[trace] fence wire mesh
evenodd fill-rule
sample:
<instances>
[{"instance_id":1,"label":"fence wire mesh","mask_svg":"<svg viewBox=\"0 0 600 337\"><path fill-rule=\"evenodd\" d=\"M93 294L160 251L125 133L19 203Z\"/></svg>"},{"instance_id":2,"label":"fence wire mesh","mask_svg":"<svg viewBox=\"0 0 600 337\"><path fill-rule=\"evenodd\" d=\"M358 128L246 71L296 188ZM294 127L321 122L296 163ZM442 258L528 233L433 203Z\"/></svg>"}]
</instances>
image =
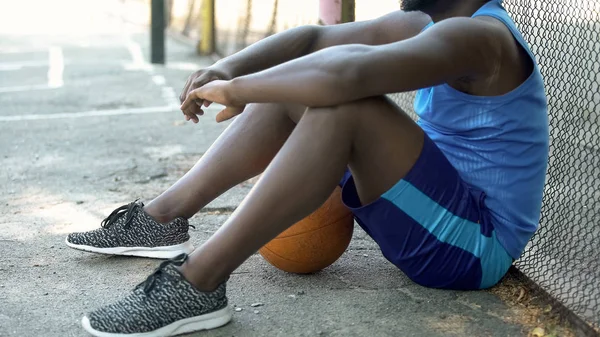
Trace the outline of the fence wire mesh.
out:
<instances>
[{"instance_id":1,"label":"fence wire mesh","mask_svg":"<svg viewBox=\"0 0 600 337\"><path fill-rule=\"evenodd\" d=\"M537 58L545 80L549 109L551 135L549 164L540 227L516 265L522 272L575 313L597 328L600 327L600 203L600 109L600 0L558 0L550 1L506 0L505 5L527 40Z\"/></svg>"},{"instance_id":2,"label":"fence wire mesh","mask_svg":"<svg viewBox=\"0 0 600 337\"><path fill-rule=\"evenodd\" d=\"M515 264L528 277L567 308L594 327L600 328L600 202L600 109L600 0L505 0L504 4L536 55L545 80L548 99L551 131L550 156L540 227L528 245L524 254ZM318 1L270 0L259 1L245 0L217 0L216 38L219 54L228 55L270 34L302 24L317 23ZM389 95L402 108L414 117L412 106L415 93ZM368 0L357 0L356 8L372 8L372 3Z\"/></svg>"}]
</instances>

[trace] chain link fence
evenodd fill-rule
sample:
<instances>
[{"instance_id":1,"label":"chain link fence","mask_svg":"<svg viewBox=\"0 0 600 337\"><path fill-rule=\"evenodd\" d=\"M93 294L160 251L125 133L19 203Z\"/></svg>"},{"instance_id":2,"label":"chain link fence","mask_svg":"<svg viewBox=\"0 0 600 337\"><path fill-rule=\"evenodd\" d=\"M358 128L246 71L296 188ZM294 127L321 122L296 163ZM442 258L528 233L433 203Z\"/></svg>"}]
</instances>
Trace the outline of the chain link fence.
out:
<instances>
[{"instance_id":1,"label":"chain link fence","mask_svg":"<svg viewBox=\"0 0 600 337\"><path fill-rule=\"evenodd\" d=\"M536 55L545 80L549 106L551 134L549 167L540 227L528 245L524 254L515 264L520 271L592 327L600 328L600 202L600 109L600 0L505 0L504 4ZM298 25L318 23L318 1L272 0L255 1L249 0L216 0L216 31L217 49L220 55L229 55L266 36ZM380 15L369 0L356 0L357 19L365 19ZM398 105L415 117L412 108L414 93L390 95ZM390 11L390 0L382 0L386 11ZM363 14L360 8L369 9L369 13Z\"/></svg>"},{"instance_id":2,"label":"chain link fence","mask_svg":"<svg viewBox=\"0 0 600 337\"><path fill-rule=\"evenodd\" d=\"M600 0L556 0L552 1L506 0L505 6L531 45L532 51L537 57L546 85L549 107L551 137L549 168L539 229L516 264L523 273L571 310L596 328L600 328L600 203L600 108Z\"/></svg>"},{"instance_id":3,"label":"chain link fence","mask_svg":"<svg viewBox=\"0 0 600 337\"><path fill-rule=\"evenodd\" d=\"M600 329L600 203L600 107L600 0L505 0L504 5L528 42L539 63L545 81L549 107L550 129L550 156L540 226L521 257L515 264L518 269L547 293L595 329ZM391 96L399 105L415 117L412 107L415 93L403 93Z\"/></svg>"},{"instance_id":4,"label":"chain link fence","mask_svg":"<svg viewBox=\"0 0 600 337\"><path fill-rule=\"evenodd\" d=\"M505 0L504 5L520 29L536 56L545 81L549 107L550 127L551 132L549 164L540 226L521 257L515 264L519 270L551 296L594 328L600 330L600 203L600 107L600 0L557 0L551 1ZM411 112L414 93L393 94L394 100L404 109Z\"/></svg>"}]
</instances>

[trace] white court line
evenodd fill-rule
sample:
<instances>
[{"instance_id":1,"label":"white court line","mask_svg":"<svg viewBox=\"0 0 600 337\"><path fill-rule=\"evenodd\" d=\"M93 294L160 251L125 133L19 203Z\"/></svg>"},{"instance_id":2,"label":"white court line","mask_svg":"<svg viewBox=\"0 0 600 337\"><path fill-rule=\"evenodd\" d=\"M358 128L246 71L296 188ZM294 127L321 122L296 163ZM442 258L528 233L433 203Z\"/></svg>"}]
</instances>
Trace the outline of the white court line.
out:
<instances>
[{"instance_id":1,"label":"white court line","mask_svg":"<svg viewBox=\"0 0 600 337\"><path fill-rule=\"evenodd\" d=\"M166 68L171 69L183 70L190 71L196 71L202 68L199 64L188 62L171 62L173 63L168 63L166 64Z\"/></svg>"},{"instance_id":2,"label":"white court line","mask_svg":"<svg viewBox=\"0 0 600 337\"><path fill-rule=\"evenodd\" d=\"M129 51L132 58L133 63L136 64L141 65L145 65L146 63L141 48L141 46L137 43L133 41L129 41L127 44L127 47Z\"/></svg>"},{"instance_id":3,"label":"white court line","mask_svg":"<svg viewBox=\"0 0 600 337\"><path fill-rule=\"evenodd\" d=\"M165 99L167 103L177 106L181 104L179 100L178 96L173 88L167 86L163 86L161 90L163 99Z\"/></svg>"},{"instance_id":4,"label":"white court line","mask_svg":"<svg viewBox=\"0 0 600 337\"><path fill-rule=\"evenodd\" d=\"M57 89L53 87L48 87L50 86L43 84L45 85L32 85L24 86L4 87L0 87L0 93L9 93L16 92L31 91L44 90L48 90Z\"/></svg>"},{"instance_id":5,"label":"white court line","mask_svg":"<svg viewBox=\"0 0 600 337\"><path fill-rule=\"evenodd\" d=\"M0 64L0 71L10 71L19 70L23 68L23 66L19 65L4 65Z\"/></svg>"},{"instance_id":6,"label":"white court line","mask_svg":"<svg viewBox=\"0 0 600 337\"><path fill-rule=\"evenodd\" d=\"M177 110L178 106L160 106L158 107L130 108L126 109L97 110L80 112L47 114L28 114L18 115L0 116L0 122L26 121L27 120L46 120L53 119L76 118L103 116L109 116L133 114L143 114L165 112L171 112Z\"/></svg>"},{"instance_id":7,"label":"white court line","mask_svg":"<svg viewBox=\"0 0 600 337\"><path fill-rule=\"evenodd\" d=\"M153 75L152 80L155 84L161 88L162 96L164 100L165 100L167 104L177 105L181 104L180 103L174 90L174 89L166 85L166 80L164 76L160 75Z\"/></svg>"},{"instance_id":8,"label":"white court line","mask_svg":"<svg viewBox=\"0 0 600 337\"><path fill-rule=\"evenodd\" d=\"M179 110L179 104L175 105L162 106L154 107L132 108L87 111L81 112L46 114L28 114L16 115L0 116L0 122L13 122L17 121L62 119L69 118L82 118L86 117L109 116L156 113L175 112ZM223 108L221 105L213 104L204 111L218 111Z\"/></svg>"},{"instance_id":9,"label":"white court line","mask_svg":"<svg viewBox=\"0 0 600 337\"><path fill-rule=\"evenodd\" d=\"M156 85L160 86L164 86L166 84L166 80L164 76L160 75L154 75L153 77L152 75L152 80Z\"/></svg>"},{"instance_id":10,"label":"white court line","mask_svg":"<svg viewBox=\"0 0 600 337\"><path fill-rule=\"evenodd\" d=\"M46 61L24 61L20 62L0 62L0 71L17 70L19 70L26 67L43 67L48 66L48 62Z\"/></svg>"},{"instance_id":11,"label":"white court line","mask_svg":"<svg viewBox=\"0 0 600 337\"><path fill-rule=\"evenodd\" d=\"M127 42L127 48L129 52L132 59L132 63L125 66L125 70L143 70L150 71L153 69L151 65L145 61L141 47L138 43L131 40Z\"/></svg>"},{"instance_id":12,"label":"white court line","mask_svg":"<svg viewBox=\"0 0 600 337\"><path fill-rule=\"evenodd\" d=\"M102 60L101 62L93 61L69 60L63 59L63 65L84 66L120 66L127 70L152 69L156 68L150 63L135 64L129 61L117 60ZM23 61L21 62L0 62L0 71L7 70L17 70L28 67L45 67L49 66L48 61ZM188 62L172 62L160 66L161 68L165 68L173 70L195 71L205 67L199 64Z\"/></svg>"},{"instance_id":13,"label":"white court line","mask_svg":"<svg viewBox=\"0 0 600 337\"><path fill-rule=\"evenodd\" d=\"M48 83L48 87L53 88L58 88L64 85L63 79L64 63L63 53L60 47L53 46L49 48L49 56Z\"/></svg>"},{"instance_id":14,"label":"white court line","mask_svg":"<svg viewBox=\"0 0 600 337\"><path fill-rule=\"evenodd\" d=\"M36 48L29 48L9 47L0 47L0 53L6 54L21 53L42 53L46 51L46 49Z\"/></svg>"},{"instance_id":15,"label":"white court line","mask_svg":"<svg viewBox=\"0 0 600 337\"><path fill-rule=\"evenodd\" d=\"M153 70L155 67L151 64L147 63L139 64L133 64L132 62L115 60L104 60L101 62L90 61L68 60L63 59L63 66L69 65L76 66L89 66L93 67L98 66L121 66L125 70ZM48 61L25 61L23 62L0 62L0 71L11 71L18 70L29 67L45 67L49 66ZM174 70L181 70L193 72L203 68L201 65L187 62L173 62L159 67Z\"/></svg>"},{"instance_id":16,"label":"white court line","mask_svg":"<svg viewBox=\"0 0 600 337\"><path fill-rule=\"evenodd\" d=\"M171 63L164 65L159 66L159 67L173 70L196 71L204 67L202 65L186 62L175 62ZM155 66L149 63L136 64L129 62L121 62L124 69L129 71L136 70L141 70L150 71L156 68Z\"/></svg>"}]
</instances>

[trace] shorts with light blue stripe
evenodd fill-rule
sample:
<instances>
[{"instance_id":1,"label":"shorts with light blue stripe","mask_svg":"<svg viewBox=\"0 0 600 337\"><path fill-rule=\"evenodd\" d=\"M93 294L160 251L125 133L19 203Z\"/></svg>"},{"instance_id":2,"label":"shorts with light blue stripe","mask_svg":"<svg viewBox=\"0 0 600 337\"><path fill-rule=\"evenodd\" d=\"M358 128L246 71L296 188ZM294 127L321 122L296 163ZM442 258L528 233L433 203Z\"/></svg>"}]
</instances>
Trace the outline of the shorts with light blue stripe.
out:
<instances>
[{"instance_id":1,"label":"shorts with light blue stripe","mask_svg":"<svg viewBox=\"0 0 600 337\"><path fill-rule=\"evenodd\" d=\"M379 245L384 256L418 284L429 287L451 289L478 289L491 287L503 277L514 261L498 241L485 204L485 194L472 188L462 180L458 173L431 139L426 135L421 155L408 174L375 202L362 206L358 197L352 176L347 171L341 183L343 188L342 197L344 202L353 212L358 223Z\"/></svg>"}]
</instances>

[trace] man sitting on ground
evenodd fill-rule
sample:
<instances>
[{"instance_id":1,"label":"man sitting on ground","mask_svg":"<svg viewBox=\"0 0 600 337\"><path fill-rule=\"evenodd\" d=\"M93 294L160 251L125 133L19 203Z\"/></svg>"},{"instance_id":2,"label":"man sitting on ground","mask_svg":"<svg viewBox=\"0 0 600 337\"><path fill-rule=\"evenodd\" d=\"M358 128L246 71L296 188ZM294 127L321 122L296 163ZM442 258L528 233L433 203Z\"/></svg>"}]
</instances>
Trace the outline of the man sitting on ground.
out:
<instances>
[{"instance_id":1,"label":"man sitting on ground","mask_svg":"<svg viewBox=\"0 0 600 337\"><path fill-rule=\"evenodd\" d=\"M543 81L533 55L499 0L404 0L402 10L371 21L326 27L308 26L291 29L261 41L191 76L181 96L185 118L197 123L205 108L213 102L226 106L216 117L219 122L238 116L185 177L145 206L137 201L115 210L96 231L70 234L66 239L70 247L102 253L169 258L190 251L187 219L228 189L263 172L262 176L239 207L212 237L191 253L165 262L129 295L82 318L84 329L97 336L167 336L221 326L231 319L224 287L231 273L263 245L320 206L340 183L343 187L343 201L352 210L360 226L379 244L384 256L416 282L424 286L451 289L482 289L500 281L538 226L548 152L548 118ZM384 95L419 89L414 106L420 120L416 123Z\"/></svg>"}]
</instances>

